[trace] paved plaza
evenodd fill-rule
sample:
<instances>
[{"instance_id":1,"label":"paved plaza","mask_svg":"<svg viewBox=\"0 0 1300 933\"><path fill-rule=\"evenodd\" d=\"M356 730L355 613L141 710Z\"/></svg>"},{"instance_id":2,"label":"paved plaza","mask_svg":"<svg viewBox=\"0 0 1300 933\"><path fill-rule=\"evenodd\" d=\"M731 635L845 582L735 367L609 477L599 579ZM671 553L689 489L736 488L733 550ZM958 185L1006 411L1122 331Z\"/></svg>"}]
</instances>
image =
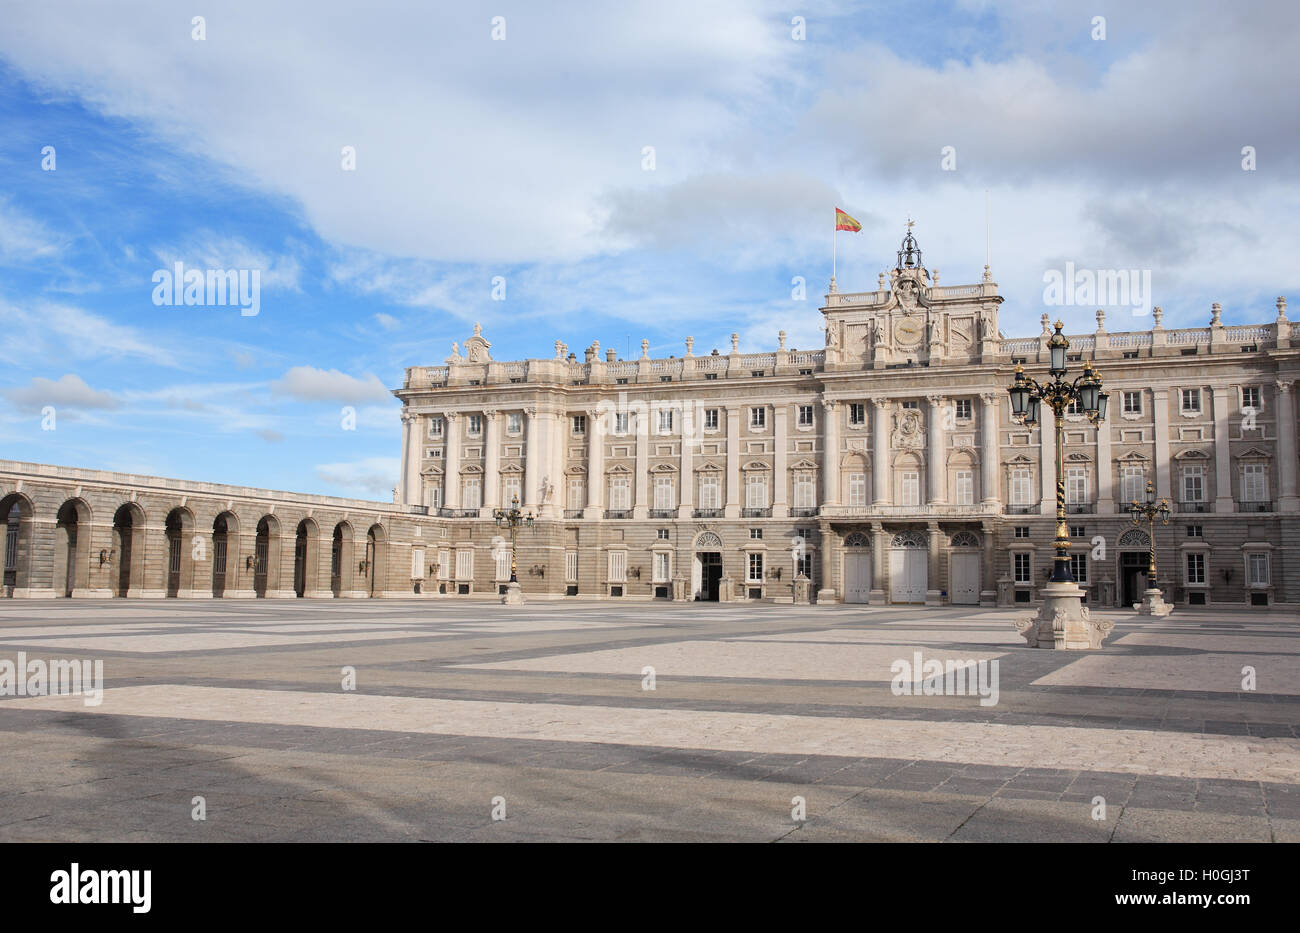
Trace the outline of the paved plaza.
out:
<instances>
[{"instance_id":1,"label":"paved plaza","mask_svg":"<svg viewBox=\"0 0 1300 933\"><path fill-rule=\"evenodd\" d=\"M1182 610L1161 620L1114 612L1115 630L1101 653L1026 649L1006 610L655 603L532 603L516 609L485 602L314 600L213 601L13 601L0 605L0 662L103 661L103 701L83 696L19 695L12 678L0 699L0 835L3 841L545 841L1300 841L1300 625L1293 613L1229 608ZM927 681L926 661L963 675Z\"/></svg>"}]
</instances>

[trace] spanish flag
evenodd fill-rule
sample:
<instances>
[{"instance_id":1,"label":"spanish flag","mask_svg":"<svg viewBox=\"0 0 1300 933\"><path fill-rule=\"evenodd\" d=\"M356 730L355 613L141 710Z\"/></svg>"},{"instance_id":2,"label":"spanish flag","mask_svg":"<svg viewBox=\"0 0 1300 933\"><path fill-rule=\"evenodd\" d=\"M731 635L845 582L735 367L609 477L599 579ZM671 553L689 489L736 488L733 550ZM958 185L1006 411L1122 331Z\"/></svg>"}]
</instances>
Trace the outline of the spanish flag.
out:
<instances>
[{"instance_id":1,"label":"spanish flag","mask_svg":"<svg viewBox=\"0 0 1300 933\"><path fill-rule=\"evenodd\" d=\"M860 223L837 207L835 208L836 231L860 232L862 228Z\"/></svg>"}]
</instances>

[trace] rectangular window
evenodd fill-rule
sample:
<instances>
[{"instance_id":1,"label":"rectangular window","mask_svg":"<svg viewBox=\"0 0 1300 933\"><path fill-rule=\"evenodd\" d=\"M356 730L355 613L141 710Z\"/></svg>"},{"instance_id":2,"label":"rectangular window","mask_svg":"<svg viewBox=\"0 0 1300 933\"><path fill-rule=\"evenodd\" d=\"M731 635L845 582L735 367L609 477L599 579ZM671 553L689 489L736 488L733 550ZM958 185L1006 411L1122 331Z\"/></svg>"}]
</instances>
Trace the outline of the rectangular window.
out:
<instances>
[{"instance_id":1,"label":"rectangular window","mask_svg":"<svg viewBox=\"0 0 1300 933\"><path fill-rule=\"evenodd\" d=\"M504 547L497 550L495 556L495 582L509 582L510 574L511 553L509 549Z\"/></svg>"},{"instance_id":2,"label":"rectangular window","mask_svg":"<svg viewBox=\"0 0 1300 933\"><path fill-rule=\"evenodd\" d=\"M1010 493L1011 503L1015 505L1027 505L1031 503L1032 473L1030 469L1016 469L1011 471L1010 482Z\"/></svg>"},{"instance_id":3,"label":"rectangular window","mask_svg":"<svg viewBox=\"0 0 1300 933\"><path fill-rule=\"evenodd\" d=\"M751 376L757 378L762 377L766 374L764 370L758 370L756 371L751 371Z\"/></svg>"},{"instance_id":4,"label":"rectangular window","mask_svg":"<svg viewBox=\"0 0 1300 933\"><path fill-rule=\"evenodd\" d=\"M467 509L476 509L482 507L482 495L481 478L477 476L464 477L463 483L462 508Z\"/></svg>"},{"instance_id":5,"label":"rectangular window","mask_svg":"<svg viewBox=\"0 0 1300 933\"><path fill-rule=\"evenodd\" d=\"M1248 584L1258 586L1266 586L1270 584L1269 567L1269 555L1265 553L1252 553L1247 555L1248 573Z\"/></svg>"},{"instance_id":6,"label":"rectangular window","mask_svg":"<svg viewBox=\"0 0 1300 933\"><path fill-rule=\"evenodd\" d=\"M971 399L957 399L955 403L955 417L959 420L970 420L973 416L973 403Z\"/></svg>"},{"instance_id":7,"label":"rectangular window","mask_svg":"<svg viewBox=\"0 0 1300 933\"><path fill-rule=\"evenodd\" d=\"M456 551L456 562L455 575L457 580L467 582L472 581L473 577L474 551L471 549L462 549Z\"/></svg>"},{"instance_id":8,"label":"rectangular window","mask_svg":"<svg viewBox=\"0 0 1300 933\"><path fill-rule=\"evenodd\" d=\"M753 583L761 583L763 579L763 554L759 553L752 553L748 555L748 582Z\"/></svg>"},{"instance_id":9,"label":"rectangular window","mask_svg":"<svg viewBox=\"0 0 1300 933\"><path fill-rule=\"evenodd\" d=\"M1086 526L1080 525L1072 525L1069 529L1069 535L1073 538L1081 538L1086 537Z\"/></svg>"},{"instance_id":10,"label":"rectangular window","mask_svg":"<svg viewBox=\"0 0 1300 933\"><path fill-rule=\"evenodd\" d=\"M901 506L915 506L920 504L920 483L918 471L902 471L900 477Z\"/></svg>"},{"instance_id":11,"label":"rectangular window","mask_svg":"<svg viewBox=\"0 0 1300 933\"><path fill-rule=\"evenodd\" d=\"M848 407L849 409L849 424L856 426L865 425L865 405L861 403L850 403Z\"/></svg>"},{"instance_id":12,"label":"rectangular window","mask_svg":"<svg viewBox=\"0 0 1300 933\"><path fill-rule=\"evenodd\" d=\"M700 475L699 482L699 509L720 509L719 480L717 474L709 473Z\"/></svg>"},{"instance_id":13,"label":"rectangular window","mask_svg":"<svg viewBox=\"0 0 1300 933\"><path fill-rule=\"evenodd\" d=\"M1145 502L1145 469L1140 466L1125 466L1122 470L1121 495L1121 504L1127 504L1134 501Z\"/></svg>"},{"instance_id":14,"label":"rectangular window","mask_svg":"<svg viewBox=\"0 0 1300 933\"><path fill-rule=\"evenodd\" d=\"M444 424L442 417L435 417L430 419L429 426L429 436L433 438L440 438L443 436Z\"/></svg>"},{"instance_id":15,"label":"rectangular window","mask_svg":"<svg viewBox=\"0 0 1300 933\"><path fill-rule=\"evenodd\" d=\"M433 485L430 490L430 506L436 509L442 507L442 485Z\"/></svg>"},{"instance_id":16,"label":"rectangular window","mask_svg":"<svg viewBox=\"0 0 1300 933\"><path fill-rule=\"evenodd\" d=\"M1260 502L1268 500L1267 478L1264 464L1243 464L1242 469L1242 502Z\"/></svg>"},{"instance_id":17,"label":"rectangular window","mask_svg":"<svg viewBox=\"0 0 1300 933\"><path fill-rule=\"evenodd\" d=\"M719 413L718 409L706 409L704 413L704 426L705 430L717 430L719 423Z\"/></svg>"},{"instance_id":18,"label":"rectangular window","mask_svg":"<svg viewBox=\"0 0 1300 933\"><path fill-rule=\"evenodd\" d=\"M1204 501L1204 466L1197 465L1184 467L1182 471L1182 501L1188 503L1200 503Z\"/></svg>"},{"instance_id":19,"label":"rectangular window","mask_svg":"<svg viewBox=\"0 0 1300 933\"><path fill-rule=\"evenodd\" d=\"M572 416L572 433L575 435L584 435L586 432L586 426L587 418L585 414L581 414Z\"/></svg>"},{"instance_id":20,"label":"rectangular window","mask_svg":"<svg viewBox=\"0 0 1300 933\"><path fill-rule=\"evenodd\" d=\"M657 510L669 510L675 508L673 481L672 476L659 475L654 478L653 501L653 508Z\"/></svg>"},{"instance_id":21,"label":"rectangular window","mask_svg":"<svg viewBox=\"0 0 1300 933\"><path fill-rule=\"evenodd\" d=\"M609 481L609 509L616 511L625 511L630 508L629 499L629 479L625 476L612 476Z\"/></svg>"},{"instance_id":22,"label":"rectangular window","mask_svg":"<svg viewBox=\"0 0 1300 933\"><path fill-rule=\"evenodd\" d=\"M1067 415L1072 415L1077 416L1082 414L1082 409L1080 401L1077 399L1073 399L1068 405L1066 411Z\"/></svg>"},{"instance_id":23,"label":"rectangular window","mask_svg":"<svg viewBox=\"0 0 1300 933\"><path fill-rule=\"evenodd\" d=\"M1019 552L1013 555L1014 575L1014 579L1016 583L1028 583L1032 582L1031 575L1031 555L1027 553Z\"/></svg>"},{"instance_id":24,"label":"rectangular window","mask_svg":"<svg viewBox=\"0 0 1300 933\"><path fill-rule=\"evenodd\" d=\"M1205 556L1200 553L1189 553L1186 555L1187 577L1187 584L1204 584L1206 581L1205 566Z\"/></svg>"},{"instance_id":25,"label":"rectangular window","mask_svg":"<svg viewBox=\"0 0 1300 933\"><path fill-rule=\"evenodd\" d=\"M578 552L575 550L568 550L565 554L565 578L567 583L576 583L578 580Z\"/></svg>"},{"instance_id":26,"label":"rectangular window","mask_svg":"<svg viewBox=\"0 0 1300 933\"><path fill-rule=\"evenodd\" d=\"M660 433L671 433L673 429L673 412L670 408L665 410L660 410L658 419L659 429Z\"/></svg>"},{"instance_id":27,"label":"rectangular window","mask_svg":"<svg viewBox=\"0 0 1300 933\"><path fill-rule=\"evenodd\" d=\"M906 400L901 403L901 407L904 409L910 409L919 410L919 401L915 400Z\"/></svg>"},{"instance_id":28,"label":"rectangular window","mask_svg":"<svg viewBox=\"0 0 1300 933\"><path fill-rule=\"evenodd\" d=\"M628 377L620 377L616 378L616 385L626 385L630 383Z\"/></svg>"},{"instance_id":29,"label":"rectangular window","mask_svg":"<svg viewBox=\"0 0 1300 933\"><path fill-rule=\"evenodd\" d=\"M451 559L449 550L438 550L437 579L445 581L451 579Z\"/></svg>"},{"instance_id":30,"label":"rectangular window","mask_svg":"<svg viewBox=\"0 0 1300 933\"><path fill-rule=\"evenodd\" d=\"M568 485L568 508L574 510L584 508L586 504L585 477L581 476L571 476Z\"/></svg>"},{"instance_id":31,"label":"rectangular window","mask_svg":"<svg viewBox=\"0 0 1300 933\"><path fill-rule=\"evenodd\" d=\"M764 508L768 507L767 476L763 473L755 472L749 474L746 479L746 508Z\"/></svg>"},{"instance_id":32,"label":"rectangular window","mask_svg":"<svg viewBox=\"0 0 1300 933\"><path fill-rule=\"evenodd\" d=\"M763 528L749 528L749 537L753 540L761 540L763 537Z\"/></svg>"},{"instance_id":33,"label":"rectangular window","mask_svg":"<svg viewBox=\"0 0 1300 933\"><path fill-rule=\"evenodd\" d=\"M972 471L963 471L956 472L956 496L958 505L972 505L974 500L973 483L973 475Z\"/></svg>"},{"instance_id":34,"label":"rectangular window","mask_svg":"<svg viewBox=\"0 0 1300 933\"><path fill-rule=\"evenodd\" d=\"M468 434L472 436L482 435L483 419L481 415L470 415L468 418Z\"/></svg>"},{"instance_id":35,"label":"rectangular window","mask_svg":"<svg viewBox=\"0 0 1300 933\"><path fill-rule=\"evenodd\" d=\"M511 507L513 502L517 500L521 500L521 479L519 475L505 475L502 480L502 505L506 507Z\"/></svg>"},{"instance_id":36,"label":"rectangular window","mask_svg":"<svg viewBox=\"0 0 1300 933\"><path fill-rule=\"evenodd\" d=\"M522 421L522 413L518 412L511 412L507 414L507 433L515 435L520 434L523 428Z\"/></svg>"},{"instance_id":37,"label":"rectangular window","mask_svg":"<svg viewBox=\"0 0 1300 933\"><path fill-rule=\"evenodd\" d=\"M796 473L794 480L794 508L811 508L815 506L815 487L813 474L806 472Z\"/></svg>"},{"instance_id":38,"label":"rectangular window","mask_svg":"<svg viewBox=\"0 0 1300 933\"><path fill-rule=\"evenodd\" d=\"M704 379L712 381L718 379L718 374L715 372L706 373Z\"/></svg>"},{"instance_id":39,"label":"rectangular window","mask_svg":"<svg viewBox=\"0 0 1300 933\"><path fill-rule=\"evenodd\" d=\"M1242 398L1242 410L1250 409L1258 412L1261 407L1261 397L1260 388L1255 386L1247 386L1241 388Z\"/></svg>"},{"instance_id":40,"label":"rectangular window","mask_svg":"<svg viewBox=\"0 0 1300 933\"><path fill-rule=\"evenodd\" d=\"M1124 391L1122 395L1123 409L1123 413L1130 414L1140 414L1142 411L1142 396L1140 391Z\"/></svg>"},{"instance_id":41,"label":"rectangular window","mask_svg":"<svg viewBox=\"0 0 1300 933\"><path fill-rule=\"evenodd\" d=\"M1187 525L1187 536L1193 538L1199 538L1203 536L1203 526L1199 525Z\"/></svg>"},{"instance_id":42,"label":"rectangular window","mask_svg":"<svg viewBox=\"0 0 1300 933\"><path fill-rule=\"evenodd\" d=\"M1030 537L1030 530L1029 526L1014 526L1014 537L1019 538L1026 538Z\"/></svg>"},{"instance_id":43,"label":"rectangular window","mask_svg":"<svg viewBox=\"0 0 1300 933\"><path fill-rule=\"evenodd\" d=\"M616 412L614 419L614 433L620 435L628 434L629 426L629 412Z\"/></svg>"},{"instance_id":44,"label":"rectangular window","mask_svg":"<svg viewBox=\"0 0 1300 933\"><path fill-rule=\"evenodd\" d=\"M622 583L626 582L626 574L627 556L626 551L620 550L611 550L608 555L608 578L610 583Z\"/></svg>"},{"instance_id":45,"label":"rectangular window","mask_svg":"<svg viewBox=\"0 0 1300 933\"><path fill-rule=\"evenodd\" d=\"M761 429L765 428L766 422L766 407L755 407L750 409L750 425L751 429Z\"/></svg>"},{"instance_id":46,"label":"rectangular window","mask_svg":"<svg viewBox=\"0 0 1300 933\"><path fill-rule=\"evenodd\" d=\"M668 552L655 552L653 556L653 582L658 583L666 583L670 581L671 554Z\"/></svg>"},{"instance_id":47,"label":"rectangular window","mask_svg":"<svg viewBox=\"0 0 1300 933\"><path fill-rule=\"evenodd\" d=\"M669 383L673 381L673 377L670 375L661 375L659 378L661 383Z\"/></svg>"},{"instance_id":48,"label":"rectangular window","mask_svg":"<svg viewBox=\"0 0 1300 933\"><path fill-rule=\"evenodd\" d=\"M1201 412L1201 393L1199 388L1197 389L1183 389L1181 393L1182 405L1182 411L1187 412Z\"/></svg>"},{"instance_id":49,"label":"rectangular window","mask_svg":"<svg viewBox=\"0 0 1300 933\"><path fill-rule=\"evenodd\" d=\"M1066 496L1068 504L1084 504L1088 502L1087 472L1085 468L1067 468L1066 473Z\"/></svg>"},{"instance_id":50,"label":"rectangular window","mask_svg":"<svg viewBox=\"0 0 1300 933\"><path fill-rule=\"evenodd\" d=\"M1088 554L1086 553L1076 553L1070 555L1070 567L1072 575L1075 581L1081 584L1086 584L1088 581Z\"/></svg>"},{"instance_id":51,"label":"rectangular window","mask_svg":"<svg viewBox=\"0 0 1300 933\"><path fill-rule=\"evenodd\" d=\"M669 529L665 528L657 529L657 540L669 540Z\"/></svg>"},{"instance_id":52,"label":"rectangular window","mask_svg":"<svg viewBox=\"0 0 1300 933\"><path fill-rule=\"evenodd\" d=\"M810 405L798 405L797 424L800 427L812 427L814 424L814 408Z\"/></svg>"},{"instance_id":53,"label":"rectangular window","mask_svg":"<svg viewBox=\"0 0 1300 933\"><path fill-rule=\"evenodd\" d=\"M867 506L865 473L849 473L848 478L848 506L853 507L863 507Z\"/></svg>"}]
</instances>

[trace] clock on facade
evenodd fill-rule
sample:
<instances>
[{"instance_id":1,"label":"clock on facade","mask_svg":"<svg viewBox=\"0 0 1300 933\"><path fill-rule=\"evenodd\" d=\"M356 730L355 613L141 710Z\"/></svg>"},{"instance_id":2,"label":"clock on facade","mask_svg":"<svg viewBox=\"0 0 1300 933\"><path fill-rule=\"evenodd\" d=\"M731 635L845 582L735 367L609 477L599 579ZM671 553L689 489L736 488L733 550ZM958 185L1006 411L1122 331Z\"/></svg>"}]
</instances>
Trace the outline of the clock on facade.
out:
<instances>
[{"instance_id":1,"label":"clock on facade","mask_svg":"<svg viewBox=\"0 0 1300 933\"><path fill-rule=\"evenodd\" d=\"M920 339L923 325L919 319L910 317L903 317L895 323L895 334L899 343L906 344L916 344Z\"/></svg>"}]
</instances>

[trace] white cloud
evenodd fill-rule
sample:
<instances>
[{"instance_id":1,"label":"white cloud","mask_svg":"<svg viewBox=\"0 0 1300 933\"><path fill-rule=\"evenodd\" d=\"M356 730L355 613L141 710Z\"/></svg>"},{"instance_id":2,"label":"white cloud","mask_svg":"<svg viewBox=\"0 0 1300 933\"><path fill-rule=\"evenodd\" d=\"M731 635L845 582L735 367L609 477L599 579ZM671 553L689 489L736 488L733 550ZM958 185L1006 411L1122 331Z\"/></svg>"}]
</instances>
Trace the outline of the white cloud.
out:
<instances>
[{"instance_id":1,"label":"white cloud","mask_svg":"<svg viewBox=\"0 0 1300 933\"><path fill-rule=\"evenodd\" d=\"M299 290L300 264L294 256L287 254L273 255L256 248L239 238L205 232L197 234L178 244L156 247L153 255L169 270L174 262L182 262L189 268L224 270L258 270L261 287L271 289Z\"/></svg>"},{"instance_id":2,"label":"white cloud","mask_svg":"<svg viewBox=\"0 0 1300 933\"><path fill-rule=\"evenodd\" d=\"M290 396L300 401L321 402L357 403L366 401L377 402L392 398L390 391L374 374L368 374L360 379L343 373L335 369L324 370L308 366L296 366L288 370L284 376L272 383L273 392Z\"/></svg>"},{"instance_id":3,"label":"white cloud","mask_svg":"<svg viewBox=\"0 0 1300 933\"><path fill-rule=\"evenodd\" d=\"M146 336L138 330L113 323L102 317L73 306L48 302L38 302L28 309L0 301L0 356L14 363L27 363L36 358L68 358L102 361L106 357L136 358L167 367L179 367L182 354L160 342L156 336Z\"/></svg>"},{"instance_id":4,"label":"white cloud","mask_svg":"<svg viewBox=\"0 0 1300 933\"><path fill-rule=\"evenodd\" d=\"M379 498L385 501L391 500L392 491L396 484L399 468L399 458L371 457L357 462L316 465L315 471L318 478L324 482L340 488L348 495Z\"/></svg>"},{"instance_id":5,"label":"white cloud","mask_svg":"<svg viewBox=\"0 0 1300 933\"><path fill-rule=\"evenodd\" d=\"M66 374L56 380L35 376L27 386L8 390L4 394L20 408L30 411L37 411L48 405L58 408L64 406L76 409L111 409L119 407L120 403L109 391L93 389L77 374Z\"/></svg>"},{"instance_id":6,"label":"white cloud","mask_svg":"<svg viewBox=\"0 0 1300 933\"><path fill-rule=\"evenodd\" d=\"M34 218L9 203L7 199L0 199L0 263L23 263L38 259L54 258L58 255L63 245L62 240Z\"/></svg>"}]
</instances>

